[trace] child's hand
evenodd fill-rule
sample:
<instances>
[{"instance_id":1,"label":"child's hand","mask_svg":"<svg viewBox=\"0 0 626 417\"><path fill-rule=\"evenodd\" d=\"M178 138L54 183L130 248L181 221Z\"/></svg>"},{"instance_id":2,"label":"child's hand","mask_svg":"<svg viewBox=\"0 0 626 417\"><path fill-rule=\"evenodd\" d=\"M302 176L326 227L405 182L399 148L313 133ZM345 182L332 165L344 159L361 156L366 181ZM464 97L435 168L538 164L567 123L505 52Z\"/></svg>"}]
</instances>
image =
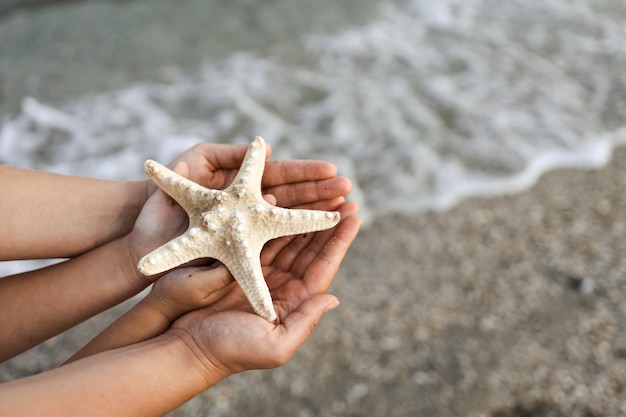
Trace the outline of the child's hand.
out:
<instances>
[{"instance_id":1,"label":"child's hand","mask_svg":"<svg viewBox=\"0 0 626 417\"><path fill-rule=\"evenodd\" d=\"M73 356L65 362L68 363L100 352L127 346L153 338L165 332L177 318L188 312L211 305L230 291L236 284L225 266L216 262L212 266L180 268L169 272L157 280L148 294L127 312L110 325Z\"/></svg>"}]
</instances>

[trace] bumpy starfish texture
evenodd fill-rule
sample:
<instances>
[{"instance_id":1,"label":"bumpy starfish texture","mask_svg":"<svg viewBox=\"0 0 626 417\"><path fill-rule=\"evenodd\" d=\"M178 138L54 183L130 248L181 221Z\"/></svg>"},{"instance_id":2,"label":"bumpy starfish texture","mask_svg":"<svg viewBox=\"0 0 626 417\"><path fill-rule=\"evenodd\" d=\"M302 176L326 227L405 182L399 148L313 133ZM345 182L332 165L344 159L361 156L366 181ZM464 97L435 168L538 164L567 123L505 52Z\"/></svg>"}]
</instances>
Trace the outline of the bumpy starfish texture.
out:
<instances>
[{"instance_id":1,"label":"bumpy starfish texture","mask_svg":"<svg viewBox=\"0 0 626 417\"><path fill-rule=\"evenodd\" d=\"M267 241L279 237L328 229L336 225L340 218L339 212L312 210L286 209L271 205L263 199L261 191L261 180L265 164L265 143L261 137L255 137L249 147L239 170L231 185L224 190L209 189L193 182L152 160L145 161L145 169L149 177L164 191L180 204L189 216L189 226L185 233L144 256L138 263L138 270L145 275L152 275L164 272L198 258L213 258L222 262L229 270L241 287L256 313L269 321L277 320L269 289L262 274L260 255L263 246Z\"/></svg>"}]
</instances>

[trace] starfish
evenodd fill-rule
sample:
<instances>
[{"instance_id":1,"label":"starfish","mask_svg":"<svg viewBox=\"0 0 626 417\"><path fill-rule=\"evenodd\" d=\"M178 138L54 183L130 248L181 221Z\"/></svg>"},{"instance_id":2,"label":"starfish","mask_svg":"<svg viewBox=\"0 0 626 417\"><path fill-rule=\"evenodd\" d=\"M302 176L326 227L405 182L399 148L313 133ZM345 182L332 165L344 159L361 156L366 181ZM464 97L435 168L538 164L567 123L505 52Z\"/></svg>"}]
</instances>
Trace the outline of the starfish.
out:
<instances>
[{"instance_id":1,"label":"starfish","mask_svg":"<svg viewBox=\"0 0 626 417\"><path fill-rule=\"evenodd\" d=\"M208 189L174 172L155 161L147 160L145 164L146 173L159 187L176 201L186 212L189 218L189 226L185 232L140 259L138 269L144 275L159 274L198 258L215 258L226 266L240 286L256 313L269 321L275 321L277 317L269 290L263 275L259 255L266 242L277 237L312 232L331 228L339 222L340 212L281 208L270 204L263 199L261 191L261 181L265 164L265 141L257 135L251 142L238 173L231 184L224 190Z\"/></svg>"}]
</instances>

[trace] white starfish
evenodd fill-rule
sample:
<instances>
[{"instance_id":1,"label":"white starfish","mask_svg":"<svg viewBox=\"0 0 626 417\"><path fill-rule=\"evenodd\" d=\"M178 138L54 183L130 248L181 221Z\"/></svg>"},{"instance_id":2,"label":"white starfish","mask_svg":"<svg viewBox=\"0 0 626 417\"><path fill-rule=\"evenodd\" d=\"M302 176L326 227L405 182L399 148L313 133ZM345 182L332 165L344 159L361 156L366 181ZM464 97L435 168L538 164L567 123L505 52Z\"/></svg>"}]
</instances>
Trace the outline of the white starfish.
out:
<instances>
[{"instance_id":1,"label":"white starfish","mask_svg":"<svg viewBox=\"0 0 626 417\"><path fill-rule=\"evenodd\" d=\"M286 209L271 205L264 200L261 193L261 180L265 164L265 141L257 135L250 145L239 170L231 185L223 191L208 189L187 179L152 160L145 161L146 172L158 186L180 204L189 216L189 226L185 233L144 256L138 263L138 270L145 275L159 274L197 258L213 258L222 262L229 270L241 287L256 313L269 321L277 320L269 290L262 274L260 255L263 245L268 241L277 237L317 231L331 228L339 222L340 213L314 210Z\"/></svg>"}]
</instances>

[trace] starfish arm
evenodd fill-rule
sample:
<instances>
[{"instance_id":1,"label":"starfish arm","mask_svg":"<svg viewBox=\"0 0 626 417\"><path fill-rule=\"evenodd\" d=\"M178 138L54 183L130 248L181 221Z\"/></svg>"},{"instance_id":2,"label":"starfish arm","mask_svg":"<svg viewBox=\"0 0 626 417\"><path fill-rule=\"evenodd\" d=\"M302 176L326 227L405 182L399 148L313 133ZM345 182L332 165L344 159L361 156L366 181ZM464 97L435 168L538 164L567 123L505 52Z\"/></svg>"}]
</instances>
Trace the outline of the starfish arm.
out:
<instances>
[{"instance_id":1,"label":"starfish arm","mask_svg":"<svg viewBox=\"0 0 626 417\"><path fill-rule=\"evenodd\" d=\"M270 292L262 272L260 261L260 247L256 250L248 250L241 254L235 254L226 258L221 260L231 273L242 289L245 295L254 309L255 313L269 321L274 321L277 317L272 301Z\"/></svg>"},{"instance_id":2,"label":"starfish arm","mask_svg":"<svg viewBox=\"0 0 626 417\"><path fill-rule=\"evenodd\" d=\"M207 189L150 160L146 162L146 171L156 184L179 203L189 216L189 229L183 235L160 247L140 260L137 268L145 275L154 275L171 269L195 259L208 257L217 259L225 265L238 282L256 313L269 321L275 321L277 316L273 306L271 295L263 275L260 262L260 252L266 241L279 237L323 230L335 226L340 220L340 213L314 210L291 210L270 205L262 198L261 183L265 165L266 145L261 137L255 137L247 151L240 168L231 185L223 191Z\"/></svg>"},{"instance_id":3,"label":"starfish arm","mask_svg":"<svg viewBox=\"0 0 626 417\"><path fill-rule=\"evenodd\" d=\"M145 164L145 171L155 184L176 201L187 213L191 213L198 205L203 205L203 201L209 201L221 194L221 191L217 190L208 189L182 176L153 160L147 160Z\"/></svg>"},{"instance_id":4,"label":"starfish arm","mask_svg":"<svg viewBox=\"0 0 626 417\"><path fill-rule=\"evenodd\" d=\"M340 219L340 213L327 211L315 210L291 209L286 209L278 207L270 206L267 216L262 220L272 226L263 228L268 233L265 237L266 241L278 237L306 233L324 230L331 228L338 224Z\"/></svg>"},{"instance_id":5,"label":"starfish arm","mask_svg":"<svg viewBox=\"0 0 626 417\"><path fill-rule=\"evenodd\" d=\"M147 276L153 275L168 271L178 266L199 258L203 258L216 257L209 250L212 244L197 244L205 239L200 235L204 233L197 227L191 227L182 235L161 246L140 259L137 266L139 271L143 274Z\"/></svg>"},{"instance_id":6,"label":"starfish arm","mask_svg":"<svg viewBox=\"0 0 626 417\"><path fill-rule=\"evenodd\" d=\"M262 198L261 189L261 181L265 165L266 145L264 141L260 136L256 136L251 143L245 155L241 166L235 178L229 187L224 191L236 195L240 198L247 194L259 199Z\"/></svg>"}]
</instances>

